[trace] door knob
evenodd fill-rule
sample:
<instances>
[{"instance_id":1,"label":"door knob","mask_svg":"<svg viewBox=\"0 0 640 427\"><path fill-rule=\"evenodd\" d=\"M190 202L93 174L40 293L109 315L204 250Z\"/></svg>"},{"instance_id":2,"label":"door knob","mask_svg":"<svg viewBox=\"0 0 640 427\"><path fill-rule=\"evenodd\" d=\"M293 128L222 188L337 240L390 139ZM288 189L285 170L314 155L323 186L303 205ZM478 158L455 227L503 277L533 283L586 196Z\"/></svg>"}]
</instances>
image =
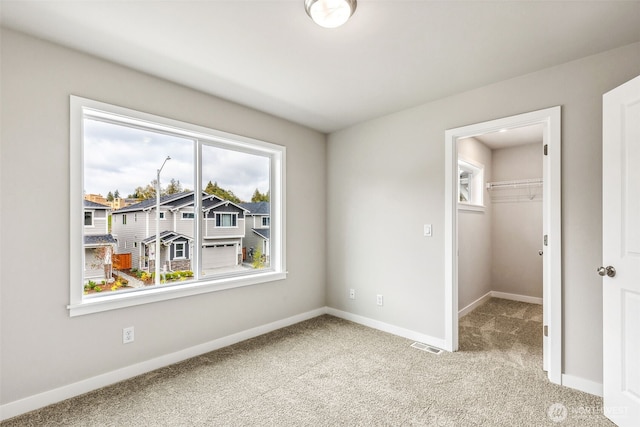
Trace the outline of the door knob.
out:
<instances>
[{"instance_id":1,"label":"door knob","mask_svg":"<svg viewBox=\"0 0 640 427\"><path fill-rule=\"evenodd\" d=\"M539 250L538 253L541 257L543 254L543 250Z\"/></svg>"},{"instance_id":2,"label":"door knob","mask_svg":"<svg viewBox=\"0 0 640 427\"><path fill-rule=\"evenodd\" d=\"M600 276L604 276L613 277L616 275L616 271L614 267L610 266L606 266L608 267L600 267L596 270Z\"/></svg>"}]
</instances>

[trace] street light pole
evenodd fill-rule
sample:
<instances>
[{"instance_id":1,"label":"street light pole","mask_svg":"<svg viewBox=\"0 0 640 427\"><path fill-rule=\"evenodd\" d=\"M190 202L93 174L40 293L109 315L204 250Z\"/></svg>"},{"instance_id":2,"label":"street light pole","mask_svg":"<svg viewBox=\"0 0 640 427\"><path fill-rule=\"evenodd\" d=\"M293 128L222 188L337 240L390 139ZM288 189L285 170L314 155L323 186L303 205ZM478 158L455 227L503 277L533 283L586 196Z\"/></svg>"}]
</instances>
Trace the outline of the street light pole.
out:
<instances>
[{"instance_id":1,"label":"street light pole","mask_svg":"<svg viewBox=\"0 0 640 427\"><path fill-rule=\"evenodd\" d=\"M157 171L156 190L156 227L155 262L155 285L158 286L160 285L160 253L161 249L160 236L160 194L161 190L160 181L160 174L163 168L167 161L171 159L170 156L167 156L162 165Z\"/></svg>"}]
</instances>

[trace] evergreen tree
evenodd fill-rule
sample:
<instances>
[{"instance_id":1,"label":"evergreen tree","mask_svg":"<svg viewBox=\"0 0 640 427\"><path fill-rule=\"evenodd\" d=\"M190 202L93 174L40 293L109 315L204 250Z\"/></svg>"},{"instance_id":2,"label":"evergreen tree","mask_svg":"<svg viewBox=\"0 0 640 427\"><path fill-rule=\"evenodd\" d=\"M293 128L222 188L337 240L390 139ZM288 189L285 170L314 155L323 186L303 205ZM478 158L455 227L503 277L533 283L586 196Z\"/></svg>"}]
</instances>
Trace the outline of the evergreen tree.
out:
<instances>
[{"instance_id":1,"label":"evergreen tree","mask_svg":"<svg viewBox=\"0 0 640 427\"><path fill-rule=\"evenodd\" d=\"M210 180L204 190L208 194L215 195L225 200L230 201L234 203L243 203L232 191L223 189L219 186L217 182L213 183Z\"/></svg>"},{"instance_id":2,"label":"evergreen tree","mask_svg":"<svg viewBox=\"0 0 640 427\"><path fill-rule=\"evenodd\" d=\"M175 180L174 178L171 178L170 182L165 191L164 190L164 194L174 194L182 192L183 190L182 186L179 180Z\"/></svg>"},{"instance_id":3,"label":"evergreen tree","mask_svg":"<svg viewBox=\"0 0 640 427\"><path fill-rule=\"evenodd\" d=\"M110 202L112 202L114 200L114 196L111 191L109 191L106 197L106 200Z\"/></svg>"},{"instance_id":4,"label":"evergreen tree","mask_svg":"<svg viewBox=\"0 0 640 427\"><path fill-rule=\"evenodd\" d=\"M262 202L269 202L269 190L266 194L261 193L257 188L254 192L252 197L251 202L255 203Z\"/></svg>"},{"instance_id":5,"label":"evergreen tree","mask_svg":"<svg viewBox=\"0 0 640 427\"><path fill-rule=\"evenodd\" d=\"M120 198L120 194L118 189L116 189L113 195L113 198L116 199Z\"/></svg>"}]
</instances>

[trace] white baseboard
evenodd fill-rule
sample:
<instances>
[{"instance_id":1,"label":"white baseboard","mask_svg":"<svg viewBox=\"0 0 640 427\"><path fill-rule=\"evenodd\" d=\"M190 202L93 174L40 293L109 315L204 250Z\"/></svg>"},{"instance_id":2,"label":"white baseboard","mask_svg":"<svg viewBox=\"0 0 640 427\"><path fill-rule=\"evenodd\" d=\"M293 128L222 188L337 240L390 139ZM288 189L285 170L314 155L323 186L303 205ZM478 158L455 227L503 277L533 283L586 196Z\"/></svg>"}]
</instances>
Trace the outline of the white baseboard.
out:
<instances>
[{"instance_id":1,"label":"white baseboard","mask_svg":"<svg viewBox=\"0 0 640 427\"><path fill-rule=\"evenodd\" d=\"M474 310L476 308L483 304L491 298L498 298L529 303L543 305L543 299L541 298L509 293L494 291L490 291L460 310L458 314L460 318Z\"/></svg>"},{"instance_id":2,"label":"white baseboard","mask_svg":"<svg viewBox=\"0 0 640 427\"><path fill-rule=\"evenodd\" d=\"M601 397L603 396L603 384L571 375L562 374L562 385L571 388L594 395Z\"/></svg>"},{"instance_id":3,"label":"white baseboard","mask_svg":"<svg viewBox=\"0 0 640 427\"><path fill-rule=\"evenodd\" d=\"M395 335L442 349L446 349L446 344L444 339L437 338L393 325L376 320L328 307L327 306L326 313L336 317L351 321L365 326Z\"/></svg>"},{"instance_id":4,"label":"white baseboard","mask_svg":"<svg viewBox=\"0 0 640 427\"><path fill-rule=\"evenodd\" d=\"M458 316L460 318L474 310L476 308L483 304L487 301L492 297L492 290L468 305L459 311Z\"/></svg>"},{"instance_id":5,"label":"white baseboard","mask_svg":"<svg viewBox=\"0 0 640 427\"><path fill-rule=\"evenodd\" d=\"M327 313L326 307L321 308L246 330L202 344L119 369L22 399L5 404L0 406L0 421L14 417L106 386L206 353L295 324Z\"/></svg>"},{"instance_id":6,"label":"white baseboard","mask_svg":"<svg viewBox=\"0 0 640 427\"><path fill-rule=\"evenodd\" d=\"M543 298L522 295L495 291L491 291L491 296L497 298L523 302L542 305L543 303Z\"/></svg>"}]
</instances>

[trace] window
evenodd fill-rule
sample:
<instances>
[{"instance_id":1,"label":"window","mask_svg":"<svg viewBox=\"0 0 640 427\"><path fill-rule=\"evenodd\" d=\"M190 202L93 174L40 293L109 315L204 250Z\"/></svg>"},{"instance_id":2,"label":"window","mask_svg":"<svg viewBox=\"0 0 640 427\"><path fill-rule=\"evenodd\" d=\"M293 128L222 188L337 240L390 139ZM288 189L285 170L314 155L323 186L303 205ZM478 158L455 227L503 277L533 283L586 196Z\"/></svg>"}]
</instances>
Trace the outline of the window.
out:
<instances>
[{"instance_id":1,"label":"window","mask_svg":"<svg viewBox=\"0 0 640 427\"><path fill-rule=\"evenodd\" d=\"M84 226L94 227L93 226L93 211L84 211Z\"/></svg>"},{"instance_id":2,"label":"window","mask_svg":"<svg viewBox=\"0 0 640 427\"><path fill-rule=\"evenodd\" d=\"M268 227L270 224L270 218L268 217L262 217L262 226L264 227Z\"/></svg>"},{"instance_id":3,"label":"window","mask_svg":"<svg viewBox=\"0 0 640 427\"><path fill-rule=\"evenodd\" d=\"M74 316L271 281L286 279L284 228L285 148L274 144L82 98L71 96L71 254L70 315ZM106 194L116 188L138 201L119 208L107 236L101 241L112 245L116 255L123 254L130 256L132 268L144 270L150 277L155 270L169 266L186 272L179 279L167 279L162 283L153 281L139 288L106 288L101 292L86 291L84 286L90 278L84 274L85 258L82 199L84 193ZM242 262L245 239L245 208L241 205L250 202L255 191L267 199L273 220L263 262L251 264ZM114 236L134 242L135 251L129 244L126 250L118 246ZM166 212L177 212L171 221L157 221L158 209L162 220L166 218ZM128 215L133 215L134 223L126 227ZM109 268L95 269L100 275ZM177 217L190 221L176 221Z\"/></svg>"},{"instance_id":4,"label":"window","mask_svg":"<svg viewBox=\"0 0 640 427\"><path fill-rule=\"evenodd\" d=\"M216 213L216 227L237 227L237 214L223 213Z\"/></svg>"},{"instance_id":5,"label":"window","mask_svg":"<svg viewBox=\"0 0 640 427\"><path fill-rule=\"evenodd\" d=\"M467 160L459 159L458 162L458 205L460 209L473 210L484 210L483 200L484 186L484 166Z\"/></svg>"},{"instance_id":6,"label":"window","mask_svg":"<svg viewBox=\"0 0 640 427\"><path fill-rule=\"evenodd\" d=\"M175 258L185 258L185 243L183 242L178 242L174 244L174 250Z\"/></svg>"}]
</instances>

